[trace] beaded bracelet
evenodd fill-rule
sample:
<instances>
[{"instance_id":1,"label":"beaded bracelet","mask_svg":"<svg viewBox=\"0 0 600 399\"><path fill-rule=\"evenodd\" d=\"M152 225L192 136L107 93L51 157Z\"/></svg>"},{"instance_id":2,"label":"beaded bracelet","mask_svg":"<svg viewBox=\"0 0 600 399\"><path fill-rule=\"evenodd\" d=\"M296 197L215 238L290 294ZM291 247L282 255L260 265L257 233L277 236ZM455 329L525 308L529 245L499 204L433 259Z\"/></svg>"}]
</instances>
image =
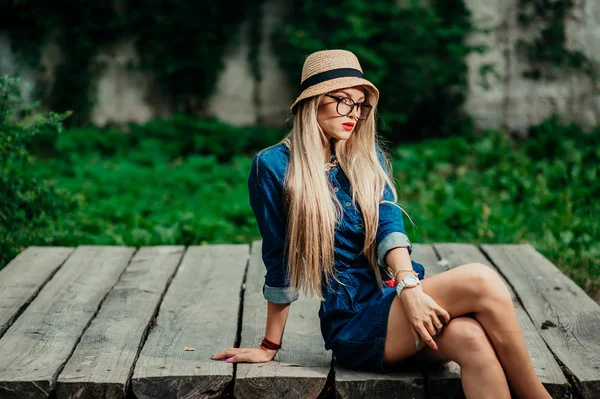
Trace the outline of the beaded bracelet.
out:
<instances>
[{"instance_id":1,"label":"beaded bracelet","mask_svg":"<svg viewBox=\"0 0 600 399\"><path fill-rule=\"evenodd\" d=\"M418 275L414 270L410 269L402 269L398 270L394 273L392 269L390 267L390 274L394 274L393 275L392 279L395 279L398 274L398 273L405 272L410 272L414 274L414 275Z\"/></svg>"},{"instance_id":2,"label":"beaded bracelet","mask_svg":"<svg viewBox=\"0 0 600 399\"><path fill-rule=\"evenodd\" d=\"M267 339L266 336L265 336L261 342L260 346L261 346L266 349L273 350L277 350L281 349L282 346L279 344L277 344Z\"/></svg>"}]
</instances>

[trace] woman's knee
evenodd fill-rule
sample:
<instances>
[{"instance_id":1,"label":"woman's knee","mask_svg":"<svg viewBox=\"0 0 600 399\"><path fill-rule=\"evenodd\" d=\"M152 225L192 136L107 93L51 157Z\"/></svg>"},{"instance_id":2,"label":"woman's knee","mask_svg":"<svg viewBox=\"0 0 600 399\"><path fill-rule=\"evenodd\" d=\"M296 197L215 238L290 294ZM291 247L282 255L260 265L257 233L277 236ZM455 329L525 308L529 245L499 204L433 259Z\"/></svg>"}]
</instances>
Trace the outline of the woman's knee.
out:
<instances>
[{"instance_id":1,"label":"woman's knee","mask_svg":"<svg viewBox=\"0 0 600 399\"><path fill-rule=\"evenodd\" d=\"M438 340L440 349L445 349L458 364L468 361L488 360L496 355L493 348L485 331L478 321L473 318L468 316L453 318L443 329ZM446 345L446 348L441 347Z\"/></svg>"},{"instance_id":2,"label":"woman's knee","mask_svg":"<svg viewBox=\"0 0 600 399\"><path fill-rule=\"evenodd\" d=\"M488 266L481 263L470 263L459 267L464 268L465 273L469 276L467 284L474 290L474 295L480 300L491 300L493 303L505 305L512 304L512 299L509 291L501 277L496 271Z\"/></svg>"}]
</instances>

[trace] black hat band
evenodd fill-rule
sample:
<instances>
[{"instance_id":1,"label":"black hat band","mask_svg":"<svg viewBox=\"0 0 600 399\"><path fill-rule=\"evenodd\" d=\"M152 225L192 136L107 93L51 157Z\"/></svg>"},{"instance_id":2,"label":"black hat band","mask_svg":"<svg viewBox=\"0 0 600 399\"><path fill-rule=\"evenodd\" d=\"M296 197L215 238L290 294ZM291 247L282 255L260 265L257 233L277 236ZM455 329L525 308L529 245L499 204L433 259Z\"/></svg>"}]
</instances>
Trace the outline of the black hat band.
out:
<instances>
[{"instance_id":1,"label":"black hat band","mask_svg":"<svg viewBox=\"0 0 600 399\"><path fill-rule=\"evenodd\" d=\"M363 78L363 73L359 70L352 68L339 68L337 69L329 70L314 75L308 78L302 83L300 87L302 92L303 91L312 86L322 82L338 78L347 77L356 77Z\"/></svg>"}]
</instances>

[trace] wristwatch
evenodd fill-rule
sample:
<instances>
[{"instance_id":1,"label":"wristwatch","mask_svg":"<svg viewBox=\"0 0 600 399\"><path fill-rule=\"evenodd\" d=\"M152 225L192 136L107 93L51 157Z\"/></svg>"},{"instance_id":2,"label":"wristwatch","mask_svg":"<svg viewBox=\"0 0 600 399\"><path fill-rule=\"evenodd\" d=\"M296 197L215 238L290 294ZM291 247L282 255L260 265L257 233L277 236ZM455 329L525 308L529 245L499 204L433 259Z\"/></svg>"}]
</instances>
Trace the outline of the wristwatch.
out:
<instances>
[{"instance_id":1,"label":"wristwatch","mask_svg":"<svg viewBox=\"0 0 600 399\"><path fill-rule=\"evenodd\" d=\"M407 275L409 276L406 276L400 281L396 287L396 292L399 297L401 293L404 288L413 288L421 284L420 280L416 276L412 275Z\"/></svg>"}]
</instances>

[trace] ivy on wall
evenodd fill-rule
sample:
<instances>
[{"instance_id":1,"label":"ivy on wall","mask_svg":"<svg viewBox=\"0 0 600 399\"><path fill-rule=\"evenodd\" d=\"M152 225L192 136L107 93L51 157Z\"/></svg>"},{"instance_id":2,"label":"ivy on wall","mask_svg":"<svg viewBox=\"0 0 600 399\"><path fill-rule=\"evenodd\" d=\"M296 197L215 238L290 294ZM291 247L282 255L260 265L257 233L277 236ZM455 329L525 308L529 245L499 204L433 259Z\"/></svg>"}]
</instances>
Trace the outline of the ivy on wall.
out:
<instances>
[{"instance_id":1,"label":"ivy on wall","mask_svg":"<svg viewBox=\"0 0 600 399\"><path fill-rule=\"evenodd\" d=\"M593 77L593 66L591 60L580 51L566 49L566 40L565 20L575 4L573 0L519 0L518 22L524 27L539 26L539 34L531 41L519 40L518 45L525 53L532 65L549 64L555 67L562 67L584 72ZM534 79L548 78L541 69L535 67L525 73L525 76Z\"/></svg>"},{"instance_id":2,"label":"ivy on wall","mask_svg":"<svg viewBox=\"0 0 600 399\"><path fill-rule=\"evenodd\" d=\"M392 143L436 135L454 135L464 129L466 118L461 110L468 89L466 55L473 51L482 51L482 48L467 44L466 37L476 29L471 22L470 14L463 0L452 0L408 1L399 8L397 0L341 0L326 2L315 0L293 0L288 2L288 12L280 29L273 36L275 50L294 87L298 87L303 63L306 55L316 50L338 48L351 50L358 56L367 79L371 80L381 91L379 110L379 129Z\"/></svg>"},{"instance_id":3,"label":"ivy on wall","mask_svg":"<svg viewBox=\"0 0 600 399\"><path fill-rule=\"evenodd\" d=\"M476 30L463 0L407 0L400 3L396 0L340 0L325 2L314 0L291 0L285 2L287 11L280 29L270 38L262 38L263 0L244 2L232 0L209 1L175 0L129 0L106 2L95 0L76 2L61 0L14 0L0 4L0 30L9 33L14 49L35 66L39 64L40 48L51 39L61 48L62 62L56 67L54 84L42 92L48 94L41 100L50 108L59 111L70 109L75 111L71 121L80 124L87 122L94 95L93 83L101 66L95 58L99 51L123 39L133 39L140 58L140 67L156 76L158 94L178 111L197 113L214 89L218 74L223 66L224 50L237 36L241 22L248 21L249 60L253 77L258 83L262 78L259 62L259 48L262 39L271 40L281 65L296 88L304 59L311 52L327 48L346 48L357 54L367 75L382 91L379 112L379 128L392 143L431 136L454 135L465 129L469 121L462 108L468 88L466 54L484 49L466 43L467 36ZM259 103L260 99L256 90L254 101Z\"/></svg>"},{"instance_id":4,"label":"ivy on wall","mask_svg":"<svg viewBox=\"0 0 600 399\"><path fill-rule=\"evenodd\" d=\"M51 87L42 88L43 101L49 108L61 111L74 109L72 121L78 124L87 121L94 97L94 82L100 66L95 58L99 51L123 39L134 39L140 58L141 68L152 72L156 78L158 96L167 97L176 110L193 112L198 110L214 89L218 73L222 69L224 51L237 33L241 20L259 4L259 0L244 2L232 0L209 1L175 0L137 0L115 1L89 0L84 2L64 0L13 0L0 3L0 31L8 32L14 51L32 65L39 66L41 49L49 41L55 42L60 49L61 61L54 72L54 82Z\"/></svg>"}]
</instances>

